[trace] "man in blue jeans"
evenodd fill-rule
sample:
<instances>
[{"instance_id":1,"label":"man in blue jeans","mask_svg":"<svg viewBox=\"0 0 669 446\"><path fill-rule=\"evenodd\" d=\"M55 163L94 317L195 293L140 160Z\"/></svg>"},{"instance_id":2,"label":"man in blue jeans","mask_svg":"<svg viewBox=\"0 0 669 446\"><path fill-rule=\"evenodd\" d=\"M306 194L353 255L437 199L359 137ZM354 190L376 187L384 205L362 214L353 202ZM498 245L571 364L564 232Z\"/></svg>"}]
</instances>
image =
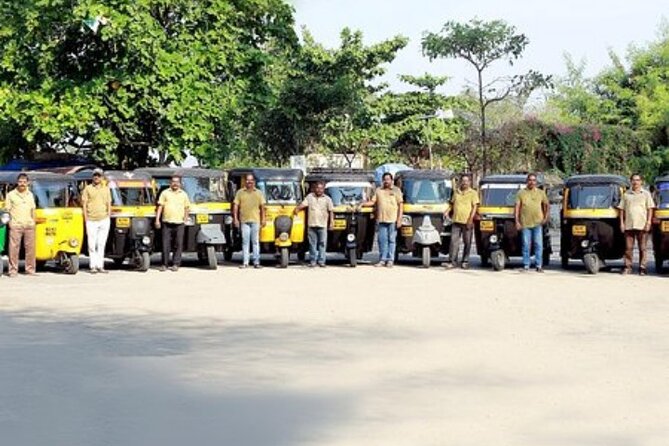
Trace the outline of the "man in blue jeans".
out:
<instances>
[{"instance_id":1,"label":"man in blue jeans","mask_svg":"<svg viewBox=\"0 0 669 446\"><path fill-rule=\"evenodd\" d=\"M397 237L397 229L401 227L403 212L403 196L401 190L393 185L393 178L391 173L384 173L382 180L383 182L382 187L377 188L374 197L366 204L376 206L376 216L378 224L378 242L380 253L380 262L375 266L381 266L392 267L394 262Z\"/></svg>"},{"instance_id":2,"label":"man in blue jeans","mask_svg":"<svg viewBox=\"0 0 669 446\"><path fill-rule=\"evenodd\" d=\"M330 197L325 194L325 185L321 180L315 184L314 192L308 194L301 204L295 208L294 213L296 215L304 209L308 209L308 235L310 251L310 267L315 267L317 263L321 267L326 267L326 261L327 235L328 228L333 229L334 220L333 203Z\"/></svg>"},{"instance_id":3,"label":"man in blue jeans","mask_svg":"<svg viewBox=\"0 0 669 446\"><path fill-rule=\"evenodd\" d=\"M515 214L515 221L517 230L522 232L523 273L529 271L530 267L530 260L531 247L534 247L535 264L537 272L543 272L543 226L547 224L549 216L549 202L545 191L537 187L537 175L532 173L527 176L527 187L523 190L519 191L516 197Z\"/></svg>"},{"instance_id":4,"label":"man in blue jeans","mask_svg":"<svg viewBox=\"0 0 669 446\"><path fill-rule=\"evenodd\" d=\"M255 188L255 178L251 173L245 176L245 188L239 190L235 196L233 206L233 217L235 227L240 228L242 235L242 240L243 262L240 268L247 268L249 265L249 257L250 245L252 245L253 256L252 260L255 268L260 268L260 257L259 234L260 228L265 226L266 222L265 213L265 198L261 191Z\"/></svg>"}]
</instances>

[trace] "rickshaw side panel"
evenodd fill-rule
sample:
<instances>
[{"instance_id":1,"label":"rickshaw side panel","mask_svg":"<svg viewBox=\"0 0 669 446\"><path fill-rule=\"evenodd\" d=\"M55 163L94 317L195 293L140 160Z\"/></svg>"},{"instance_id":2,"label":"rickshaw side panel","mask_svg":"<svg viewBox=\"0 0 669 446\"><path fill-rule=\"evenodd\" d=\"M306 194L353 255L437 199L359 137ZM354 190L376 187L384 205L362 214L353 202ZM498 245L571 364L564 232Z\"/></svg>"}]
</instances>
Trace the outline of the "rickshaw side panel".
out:
<instances>
[{"instance_id":1,"label":"rickshaw side panel","mask_svg":"<svg viewBox=\"0 0 669 446\"><path fill-rule=\"evenodd\" d=\"M35 229L36 249L36 260L41 261L47 261L55 259L59 253L80 254L84 235L84 228L83 213L81 208L52 208L48 209L36 209L35 214L37 222ZM76 241L76 246L71 246L70 240Z\"/></svg>"}]
</instances>

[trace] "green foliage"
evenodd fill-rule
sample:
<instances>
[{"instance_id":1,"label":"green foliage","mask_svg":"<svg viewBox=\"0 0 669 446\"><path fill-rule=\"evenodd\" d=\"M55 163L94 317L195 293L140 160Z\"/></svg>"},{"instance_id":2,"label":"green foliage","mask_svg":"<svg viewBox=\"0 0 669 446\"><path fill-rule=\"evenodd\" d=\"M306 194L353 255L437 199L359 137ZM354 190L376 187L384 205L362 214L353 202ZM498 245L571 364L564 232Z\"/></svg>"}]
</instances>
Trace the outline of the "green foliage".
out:
<instances>
[{"instance_id":1,"label":"green foliage","mask_svg":"<svg viewBox=\"0 0 669 446\"><path fill-rule=\"evenodd\" d=\"M10 134L26 156L37 150L89 149L97 159L127 167L148 163L154 155L160 161L181 160L187 151L212 165L234 151L245 147L245 132L272 95L268 70L297 42L293 29L292 9L280 0L124 0L24 1L2 0L0 5L0 137Z\"/></svg>"}]
</instances>

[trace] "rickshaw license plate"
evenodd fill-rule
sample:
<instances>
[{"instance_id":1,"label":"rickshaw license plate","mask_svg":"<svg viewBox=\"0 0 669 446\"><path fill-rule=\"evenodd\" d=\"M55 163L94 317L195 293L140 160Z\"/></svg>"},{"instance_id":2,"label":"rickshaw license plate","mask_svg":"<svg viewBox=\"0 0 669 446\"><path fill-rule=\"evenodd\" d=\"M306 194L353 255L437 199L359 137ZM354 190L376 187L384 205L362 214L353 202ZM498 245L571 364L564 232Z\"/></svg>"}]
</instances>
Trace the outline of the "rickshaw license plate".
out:
<instances>
[{"instance_id":1,"label":"rickshaw license plate","mask_svg":"<svg viewBox=\"0 0 669 446\"><path fill-rule=\"evenodd\" d=\"M585 225L576 225L572 226L572 235L577 236L585 236L587 232L587 229Z\"/></svg>"},{"instance_id":2,"label":"rickshaw license plate","mask_svg":"<svg viewBox=\"0 0 669 446\"><path fill-rule=\"evenodd\" d=\"M345 230L347 226L347 221L344 219L335 219L334 222L333 229L336 230Z\"/></svg>"},{"instance_id":3,"label":"rickshaw license plate","mask_svg":"<svg viewBox=\"0 0 669 446\"><path fill-rule=\"evenodd\" d=\"M407 226L401 228L401 235L405 237L410 237L414 235L413 227L409 226Z\"/></svg>"},{"instance_id":4,"label":"rickshaw license plate","mask_svg":"<svg viewBox=\"0 0 669 446\"><path fill-rule=\"evenodd\" d=\"M669 232L669 221L662 221L661 224L661 231L664 232Z\"/></svg>"},{"instance_id":5,"label":"rickshaw license plate","mask_svg":"<svg viewBox=\"0 0 669 446\"><path fill-rule=\"evenodd\" d=\"M480 227L481 231L486 232L490 232L494 231L495 227L494 222L493 220L482 220L480 223Z\"/></svg>"},{"instance_id":6,"label":"rickshaw license plate","mask_svg":"<svg viewBox=\"0 0 669 446\"><path fill-rule=\"evenodd\" d=\"M209 221L209 215L207 214L198 214L196 217L196 222L199 224L207 224Z\"/></svg>"},{"instance_id":7,"label":"rickshaw license plate","mask_svg":"<svg viewBox=\"0 0 669 446\"><path fill-rule=\"evenodd\" d=\"M125 217L121 217L116 219L116 227L121 228L126 228L130 227L130 218Z\"/></svg>"}]
</instances>

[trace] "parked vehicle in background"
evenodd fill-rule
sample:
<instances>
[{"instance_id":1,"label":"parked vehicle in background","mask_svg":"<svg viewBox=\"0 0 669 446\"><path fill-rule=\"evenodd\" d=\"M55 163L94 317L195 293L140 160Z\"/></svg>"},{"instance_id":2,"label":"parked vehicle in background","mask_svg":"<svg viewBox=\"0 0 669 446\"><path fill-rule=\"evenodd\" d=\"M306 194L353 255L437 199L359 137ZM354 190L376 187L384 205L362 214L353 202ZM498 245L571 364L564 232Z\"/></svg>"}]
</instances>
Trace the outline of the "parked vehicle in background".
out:
<instances>
[{"instance_id":1,"label":"parked vehicle in background","mask_svg":"<svg viewBox=\"0 0 669 446\"><path fill-rule=\"evenodd\" d=\"M654 185L654 195L656 206L653 219L652 234L656 270L659 274L664 271L664 262L669 261L669 174L656 178Z\"/></svg>"}]
</instances>

